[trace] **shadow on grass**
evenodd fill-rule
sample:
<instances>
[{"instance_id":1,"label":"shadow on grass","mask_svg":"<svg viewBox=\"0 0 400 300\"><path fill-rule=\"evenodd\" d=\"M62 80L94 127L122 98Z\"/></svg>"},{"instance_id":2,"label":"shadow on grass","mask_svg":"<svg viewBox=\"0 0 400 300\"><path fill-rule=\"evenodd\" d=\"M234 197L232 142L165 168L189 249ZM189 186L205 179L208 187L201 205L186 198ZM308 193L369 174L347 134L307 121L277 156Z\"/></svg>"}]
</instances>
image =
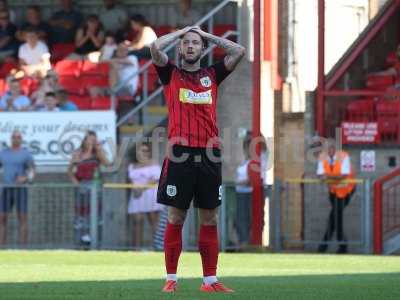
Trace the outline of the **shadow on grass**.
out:
<instances>
[{"instance_id":1,"label":"shadow on grass","mask_svg":"<svg viewBox=\"0 0 400 300\"><path fill-rule=\"evenodd\" d=\"M158 279L113 281L82 281L48 282L18 283L0 283L0 299L50 299L54 300L63 299L83 299L87 300L114 299L221 299L316 299L333 299L337 300L350 299L400 299L400 273L378 273L372 274L321 275L246 277L222 277L223 282L237 291L233 294L204 294L198 291L201 279L186 278L180 279L178 292L173 295L164 294L160 291L163 281Z\"/></svg>"}]
</instances>

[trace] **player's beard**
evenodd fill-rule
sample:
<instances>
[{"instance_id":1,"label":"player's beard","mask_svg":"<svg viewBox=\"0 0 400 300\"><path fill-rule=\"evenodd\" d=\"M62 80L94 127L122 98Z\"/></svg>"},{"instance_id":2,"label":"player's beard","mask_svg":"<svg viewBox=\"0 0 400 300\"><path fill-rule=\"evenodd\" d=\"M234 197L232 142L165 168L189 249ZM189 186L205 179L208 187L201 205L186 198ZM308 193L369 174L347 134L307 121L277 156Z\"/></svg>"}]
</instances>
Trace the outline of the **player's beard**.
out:
<instances>
[{"instance_id":1,"label":"player's beard","mask_svg":"<svg viewBox=\"0 0 400 300\"><path fill-rule=\"evenodd\" d=\"M183 60L188 64L192 64L192 65L196 63L200 60L201 56L201 53L199 53L196 57L188 59L186 55L184 57L183 55Z\"/></svg>"}]
</instances>

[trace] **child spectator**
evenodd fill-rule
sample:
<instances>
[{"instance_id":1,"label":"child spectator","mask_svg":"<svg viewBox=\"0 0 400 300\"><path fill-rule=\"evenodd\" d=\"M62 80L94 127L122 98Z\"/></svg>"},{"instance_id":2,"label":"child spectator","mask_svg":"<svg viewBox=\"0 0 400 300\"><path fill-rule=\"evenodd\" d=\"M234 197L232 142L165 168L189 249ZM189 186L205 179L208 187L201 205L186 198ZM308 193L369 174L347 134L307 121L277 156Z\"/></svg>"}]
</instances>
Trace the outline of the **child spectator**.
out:
<instances>
[{"instance_id":1,"label":"child spectator","mask_svg":"<svg viewBox=\"0 0 400 300\"><path fill-rule=\"evenodd\" d=\"M29 75L34 75L38 73L42 76L46 74L51 67L50 60L50 55L49 50L47 46L44 42L39 40L39 36L35 28L27 28L25 31L25 35L26 43L22 44L19 49L18 56L20 60L20 64L22 69Z\"/></svg>"},{"instance_id":2,"label":"child spectator","mask_svg":"<svg viewBox=\"0 0 400 300\"><path fill-rule=\"evenodd\" d=\"M41 19L41 14L40 7L36 5L32 5L27 8L26 15L26 22L22 25L20 30L18 31L16 36L21 42L25 42L25 31L27 28L31 28L35 29L38 35L40 40L47 42L49 37L50 29L49 25Z\"/></svg>"},{"instance_id":3,"label":"child spectator","mask_svg":"<svg viewBox=\"0 0 400 300\"><path fill-rule=\"evenodd\" d=\"M6 10L0 10L0 61L12 56L16 55L18 49L18 45L15 39L15 34L17 30L16 26L10 22L10 13Z\"/></svg>"},{"instance_id":4,"label":"child spectator","mask_svg":"<svg viewBox=\"0 0 400 300\"><path fill-rule=\"evenodd\" d=\"M32 93L31 98L33 102L36 109L38 109L44 106L44 100L46 93L51 92L57 91L61 88L58 81L58 76L56 72L52 70L49 70L46 75L41 81L39 88L34 92Z\"/></svg>"},{"instance_id":5,"label":"child spectator","mask_svg":"<svg viewBox=\"0 0 400 300\"><path fill-rule=\"evenodd\" d=\"M50 112L59 111L61 110L57 107L57 101L56 94L53 92L49 92L47 93L46 93L44 101L45 106L40 109L40 111Z\"/></svg>"},{"instance_id":6,"label":"child spectator","mask_svg":"<svg viewBox=\"0 0 400 300\"><path fill-rule=\"evenodd\" d=\"M105 37L105 42L102 48L101 47L101 52L100 61L109 61L113 57L116 50L118 46L117 45L116 40L113 34L108 32Z\"/></svg>"},{"instance_id":7,"label":"child spectator","mask_svg":"<svg viewBox=\"0 0 400 300\"><path fill-rule=\"evenodd\" d=\"M58 102L58 106L61 112L62 111L78 111L78 108L75 103L74 103L68 99L68 94L66 90L62 89L61 89L57 91L56 95Z\"/></svg>"},{"instance_id":8,"label":"child spectator","mask_svg":"<svg viewBox=\"0 0 400 300\"><path fill-rule=\"evenodd\" d=\"M157 36L153 29L150 26L145 17L139 14L131 16L130 22L131 28L136 34L134 39L130 43L130 48L132 51L128 54L137 56L138 59L145 58L151 58L150 50L150 46L157 38Z\"/></svg>"},{"instance_id":9,"label":"child spectator","mask_svg":"<svg viewBox=\"0 0 400 300\"><path fill-rule=\"evenodd\" d=\"M31 103L30 99L21 93L20 81L15 78L11 78L8 83L9 87L9 91L4 94L0 101L0 110L5 111L24 111L29 110Z\"/></svg>"},{"instance_id":10,"label":"child spectator","mask_svg":"<svg viewBox=\"0 0 400 300\"><path fill-rule=\"evenodd\" d=\"M50 39L52 43L74 43L76 31L81 24L83 19L81 14L73 9L73 0L60 0L60 2L62 9L53 14L49 22L51 26L51 39Z\"/></svg>"},{"instance_id":11,"label":"child spectator","mask_svg":"<svg viewBox=\"0 0 400 300\"><path fill-rule=\"evenodd\" d=\"M83 26L77 31L75 41L75 47L76 45L75 54L82 56L84 56L96 51L99 51L103 44L104 40L104 34L103 27L96 15L90 15L87 19Z\"/></svg>"}]
</instances>

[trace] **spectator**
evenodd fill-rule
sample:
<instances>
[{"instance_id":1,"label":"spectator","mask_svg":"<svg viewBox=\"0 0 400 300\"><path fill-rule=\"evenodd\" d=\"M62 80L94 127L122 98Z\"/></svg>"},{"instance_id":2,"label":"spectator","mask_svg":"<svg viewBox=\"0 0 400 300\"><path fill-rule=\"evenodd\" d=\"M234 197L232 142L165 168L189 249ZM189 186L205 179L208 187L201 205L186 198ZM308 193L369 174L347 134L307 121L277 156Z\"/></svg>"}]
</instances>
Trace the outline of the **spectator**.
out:
<instances>
[{"instance_id":1,"label":"spectator","mask_svg":"<svg viewBox=\"0 0 400 300\"><path fill-rule=\"evenodd\" d=\"M146 218L150 224L152 232L152 237L154 237L158 224L159 212L163 209L162 205L158 204L156 200L157 196L157 187L151 187L149 188L144 188L132 189L132 191L128 206L128 214L132 217L134 225L134 230L133 243L134 249L143 245L143 226L144 218ZM133 185L146 185L159 183L158 182L161 171L160 166L154 161L153 161L151 153L152 151L150 143L143 143L138 147L137 152L132 162L128 167L128 177Z\"/></svg>"},{"instance_id":2,"label":"spectator","mask_svg":"<svg viewBox=\"0 0 400 300\"><path fill-rule=\"evenodd\" d=\"M5 111L24 111L29 110L31 103L30 99L21 93L20 81L19 80L15 78L11 78L10 80L9 78L9 91L5 93L1 99L0 100L0 110Z\"/></svg>"},{"instance_id":3,"label":"spectator","mask_svg":"<svg viewBox=\"0 0 400 300\"><path fill-rule=\"evenodd\" d=\"M50 39L52 43L74 43L77 29L81 25L83 18L81 14L73 8L73 0L60 0L60 2L62 9L56 12L51 18L49 22L51 26L51 39Z\"/></svg>"},{"instance_id":4,"label":"spectator","mask_svg":"<svg viewBox=\"0 0 400 300\"><path fill-rule=\"evenodd\" d=\"M49 25L41 19L41 14L40 7L37 5L32 5L27 8L26 15L26 21L18 31L16 35L19 41L24 42L26 41L25 36L25 30L29 28L31 28L35 29L38 35L40 40L47 42L49 37L50 29Z\"/></svg>"},{"instance_id":5,"label":"spectator","mask_svg":"<svg viewBox=\"0 0 400 300\"><path fill-rule=\"evenodd\" d=\"M99 51L103 44L104 40L104 32L102 28L103 27L96 15L90 15L87 19L82 27L78 30L76 34L75 45L76 46L75 53L81 56L84 56L96 51Z\"/></svg>"},{"instance_id":6,"label":"spectator","mask_svg":"<svg viewBox=\"0 0 400 300\"><path fill-rule=\"evenodd\" d=\"M120 43L116 51L115 57L111 60L110 81L111 87L114 88L119 85L123 84L122 88L118 92L118 96L134 96L136 93L138 85L138 76L133 75L138 73L139 67L138 59L133 55L128 55L129 51L127 45L124 43Z\"/></svg>"},{"instance_id":7,"label":"spectator","mask_svg":"<svg viewBox=\"0 0 400 300\"><path fill-rule=\"evenodd\" d=\"M19 240L20 244L25 245L28 239L27 217L28 201L27 202L28 195L26 187L19 186L22 184L32 181L34 177L34 161L32 156L26 148L22 148L22 134L18 131L13 131L11 138L11 148L2 150L0 153L0 165L3 169L3 183L6 185L11 185L2 189L2 194L0 198L0 246L4 246L6 244L7 222L7 215L11 212L14 205L16 203L19 226Z\"/></svg>"},{"instance_id":8,"label":"spectator","mask_svg":"<svg viewBox=\"0 0 400 300\"><path fill-rule=\"evenodd\" d=\"M34 92L32 93L31 98L35 108L38 109L42 108L44 105L44 100L46 93L51 92L57 91L61 88L59 84L58 77L57 73L53 70L49 70L46 75L41 81L39 88Z\"/></svg>"},{"instance_id":9,"label":"spectator","mask_svg":"<svg viewBox=\"0 0 400 300\"><path fill-rule=\"evenodd\" d=\"M179 0L178 8L176 12L176 21L174 25L177 29L180 29L185 27L194 25L200 18L200 13L192 8L192 1L190 0Z\"/></svg>"},{"instance_id":10,"label":"spectator","mask_svg":"<svg viewBox=\"0 0 400 300\"><path fill-rule=\"evenodd\" d=\"M0 10L0 61L1 61L9 57L16 56L17 51L18 47L17 41L15 40L15 36L17 29L14 24L10 22L10 13L6 10Z\"/></svg>"},{"instance_id":11,"label":"spectator","mask_svg":"<svg viewBox=\"0 0 400 300\"><path fill-rule=\"evenodd\" d=\"M78 108L75 103L74 103L68 99L68 93L66 90L62 89L61 89L57 91L56 95L58 102L58 106L61 111L78 111Z\"/></svg>"},{"instance_id":12,"label":"spectator","mask_svg":"<svg viewBox=\"0 0 400 300\"><path fill-rule=\"evenodd\" d=\"M117 45L115 36L111 33L106 33L105 40L105 42L102 48L101 47L101 52L100 61L109 61L113 57L116 50L118 46Z\"/></svg>"},{"instance_id":13,"label":"spectator","mask_svg":"<svg viewBox=\"0 0 400 300\"><path fill-rule=\"evenodd\" d=\"M0 0L0 11L4 11L2 10L8 11L10 17L9 18L10 22L14 24L16 24L16 16L15 11L10 8L9 8L7 0Z\"/></svg>"},{"instance_id":14,"label":"spectator","mask_svg":"<svg viewBox=\"0 0 400 300\"><path fill-rule=\"evenodd\" d=\"M39 36L35 28L27 28L25 31L25 35L26 43L22 44L19 48L18 56L20 60L21 67L28 76L39 74L40 77L44 76L51 67L50 60L50 55L49 50L47 46L44 42L39 40Z\"/></svg>"},{"instance_id":15,"label":"spectator","mask_svg":"<svg viewBox=\"0 0 400 300\"><path fill-rule=\"evenodd\" d=\"M45 106L40 109L40 111L47 112L51 112L60 111L60 110L57 106L57 100L55 92L47 92L45 96L44 102Z\"/></svg>"},{"instance_id":16,"label":"spectator","mask_svg":"<svg viewBox=\"0 0 400 300\"><path fill-rule=\"evenodd\" d=\"M128 16L125 10L121 8L116 6L116 0L103 0L105 7L100 15L100 20L104 26L106 31L114 34L118 37L120 35L122 30L124 30L127 24L128 20Z\"/></svg>"},{"instance_id":17,"label":"spectator","mask_svg":"<svg viewBox=\"0 0 400 300\"><path fill-rule=\"evenodd\" d=\"M328 183L329 193L329 199L331 206L331 211L329 215L328 225L321 244L320 245L318 251L323 252L327 251L328 246L327 242L331 239L336 229L337 239L339 246L337 253L347 253L347 242L343 230L343 214L344 208L348 205L355 190L355 183L342 182L345 180L354 179L354 175L349 155L344 151L337 151L336 148L335 141L328 142L327 151L320 154L317 170L317 174L321 179L332 181Z\"/></svg>"},{"instance_id":18,"label":"spectator","mask_svg":"<svg viewBox=\"0 0 400 300\"><path fill-rule=\"evenodd\" d=\"M75 192L75 230L77 243L84 245L89 244L91 240L89 231L90 227L89 216L90 218L90 204L91 188L93 185L95 180L101 180L100 165L108 166L109 162L100 144L97 139L97 134L93 131L88 131L83 140L79 149L72 156L68 169L68 176L73 184L79 185Z\"/></svg>"},{"instance_id":19,"label":"spectator","mask_svg":"<svg viewBox=\"0 0 400 300\"><path fill-rule=\"evenodd\" d=\"M149 24L145 18L141 14L137 14L131 17L130 22L132 30L136 33L135 37L130 44L130 49L134 50L129 53L129 54L137 56L138 59L145 58L151 59L150 49L150 45L157 39L157 36L153 29L149 25Z\"/></svg>"}]
</instances>

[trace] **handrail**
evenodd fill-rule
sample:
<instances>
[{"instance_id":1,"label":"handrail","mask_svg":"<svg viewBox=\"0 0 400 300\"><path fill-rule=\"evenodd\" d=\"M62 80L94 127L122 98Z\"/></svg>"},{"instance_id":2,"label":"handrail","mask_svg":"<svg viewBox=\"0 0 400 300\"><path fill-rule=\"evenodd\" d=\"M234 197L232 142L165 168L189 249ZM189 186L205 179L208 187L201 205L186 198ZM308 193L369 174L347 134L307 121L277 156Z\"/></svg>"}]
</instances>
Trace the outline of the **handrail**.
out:
<instances>
[{"instance_id":1,"label":"handrail","mask_svg":"<svg viewBox=\"0 0 400 300\"><path fill-rule=\"evenodd\" d=\"M152 63L151 59L143 65L135 72L125 80L121 82L115 87L111 89L111 96L114 101L115 102L116 94L133 79L143 73L147 72ZM212 33L213 18L215 14L219 12L223 8L233 0L224 0L216 6L211 10L204 16L193 25L198 26L203 25L208 20L210 33ZM139 111L145 104L149 102L150 95L140 103L144 105L137 106L130 112L121 118L117 123L117 127L121 125L131 116L135 113ZM163 51L167 52L174 48L179 42L178 40L166 47ZM151 94L159 94L162 90L158 89ZM239 32L234 32L237 36ZM212 46L214 45L210 45L206 51ZM115 107L115 103L112 104L113 107ZM226 37L225 36L227 32L222 36ZM211 52L212 48L207 54ZM150 99L151 101L155 96ZM228 31L231 33L233 31ZM144 87L147 89L147 86Z\"/></svg>"},{"instance_id":2,"label":"handrail","mask_svg":"<svg viewBox=\"0 0 400 300\"><path fill-rule=\"evenodd\" d=\"M390 173L381 177L376 180L374 184L374 215L373 219L374 223L374 254L382 254L383 250L383 227L382 216L383 218L382 209L382 205L383 189L383 185L387 182L395 178L400 176L400 167Z\"/></svg>"},{"instance_id":3,"label":"handrail","mask_svg":"<svg viewBox=\"0 0 400 300\"><path fill-rule=\"evenodd\" d=\"M144 100L139 103L141 104L138 105L129 112L122 117L121 118L117 123L117 127L125 123L128 119L139 111L144 107L152 100L157 96L163 91L163 87L162 86L158 88L153 92L153 93ZM213 44L212 43L205 51L202 56L203 57L213 50L217 46ZM238 33L234 31L228 31L224 33L223 38L226 38L232 35L238 35ZM149 63L151 64L151 60Z\"/></svg>"}]
</instances>

